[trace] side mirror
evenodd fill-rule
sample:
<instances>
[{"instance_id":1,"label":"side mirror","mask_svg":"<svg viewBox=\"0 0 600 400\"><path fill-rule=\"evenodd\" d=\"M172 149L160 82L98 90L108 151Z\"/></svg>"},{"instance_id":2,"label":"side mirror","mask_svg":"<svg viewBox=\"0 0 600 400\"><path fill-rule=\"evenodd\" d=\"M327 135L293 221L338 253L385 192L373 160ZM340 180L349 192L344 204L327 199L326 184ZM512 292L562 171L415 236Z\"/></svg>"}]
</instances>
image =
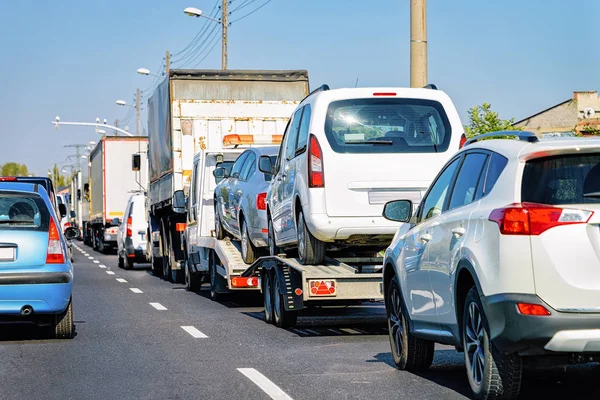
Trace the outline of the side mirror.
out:
<instances>
[{"instance_id":1,"label":"side mirror","mask_svg":"<svg viewBox=\"0 0 600 400\"><path fill-rule=\"evenodd\" d=\"M72 218L76 218L76 215L75 211L71 210L70 213L70 217Z\"/></svg>"},{"instance_id":2,"label":"side mirror","mask_svg":"<svg viewBox=\"0 0 600 400\"><path fill-rule=\"evenodd\" d=\"M228 177L227 174L226 169L222 167L217 167L213 172L213 176L217 179L223 179L227 177Z\"/></svg>"},{"instance_id":3,"label":"side mirror","mask_svg":"<svg viewBox=\"0 0 600 400\"><path fill-rule=\"evenodd\" d=\"M383 215L386 219L397 222L407 222L410 220L412 213L412 202L408 200L394 200L396 201L391 201L385 204L383 212Z\"/></svg>"},{"instance_id":4,"label":"side mirror","mask_svg":"<svg viewBox=\"0 0 600 400\"><path fill-rule=\"evenodd\" d=\"M59 211L61 218L64 218L67 214L67 209L65 204L59 204Z\"/></svg>"},{"instance_id":5,"label":"side mirror","mask_svg":"<svg viewBox=\"0 0 600 400\"><path fill-rule=\"evenodd\" d=\"M133 154L132 157L132 171L140 171L141 162L141 158L140 154Z\"/></svg>"},{"instance_id":6,"label":"side mirror","mask_svg":"<svg viewBox=\"0 0 600 400\"><path fill-rule=\"evenodd\" d=\"M119 218L113 218L112 222L113 223L111 224L116 226L120 225L120 221Z\"/></svg>"},{"instance_id":7,"label":"side mirror","mask_svg":"<svg viewBox=\"0 0 600 400\"><path fill-rule=\"evenodd\" d=\"M80 231L78 228L72 227L68 227L67 229L66 227L64 234L67 239L74 239L80 237L81 232Z\"/></svg>"},{"instance_id":8,"label":"side mirror","mask_svg":"<svg viewBox=\"0 0 600 400\"><path fill-rule=\"evenodd\" d=\"M186 212L186 198L185 194L183 190L179 190L173 193L172 204L173 210L174 212L182 214Z\"/></svg>"},{"instance_id":9,"label":"side mirror","mask_svg":"<svg viewBox=\"0 0 600 400\"><path fill-rule=\"evenodd\" d=\"M264 156L264 155L259 158L259 170L264 173L267 174L272 175L273 173L273 167L270 156Z\"/></svg>"}]
</instances>

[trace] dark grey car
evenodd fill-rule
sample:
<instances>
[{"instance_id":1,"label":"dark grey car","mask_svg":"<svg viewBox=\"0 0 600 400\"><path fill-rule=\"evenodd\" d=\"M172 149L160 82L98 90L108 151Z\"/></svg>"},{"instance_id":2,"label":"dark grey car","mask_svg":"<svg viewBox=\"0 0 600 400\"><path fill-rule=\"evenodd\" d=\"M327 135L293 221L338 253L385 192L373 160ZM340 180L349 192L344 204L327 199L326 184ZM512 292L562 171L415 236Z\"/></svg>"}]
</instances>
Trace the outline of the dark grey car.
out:
<instances>
[{"instance_id":1,"label":"dark grey car","mask_svg":"<svg viewBox=\"0 0 600 400\"><path fill-rule=\"evenodd\" d=\"M268 247L268 231L266 209L266 195L271 175L265 174L259 171L258 162L262 155L270 156L274 165L279 150L279 146L249 148L239 156L231 168L230 172L220 168L215 169L215 176L223 174L224 178L215 189L215 234L218 239L222 239L227 235L241 241L242 255L244 262L251 264L258 256L258 248Z\"/></svg>"}]
</instances>

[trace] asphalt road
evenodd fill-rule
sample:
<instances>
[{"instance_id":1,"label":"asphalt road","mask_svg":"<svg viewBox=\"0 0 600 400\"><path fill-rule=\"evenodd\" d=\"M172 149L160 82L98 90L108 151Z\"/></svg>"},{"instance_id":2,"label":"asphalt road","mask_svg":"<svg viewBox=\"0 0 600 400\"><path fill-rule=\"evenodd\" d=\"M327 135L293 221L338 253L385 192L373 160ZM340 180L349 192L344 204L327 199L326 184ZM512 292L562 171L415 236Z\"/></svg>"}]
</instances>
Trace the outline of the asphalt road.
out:
<instances>
[{"instance_id":1,"label":"asphalt road","mask_svg":"<svg viewBox=\"0 0 600 400\"><path fill-rule=\"evenodd\" d=\"M81 243L76 243L75 262L74 308L77 334L73 340L45 340L35 327L24 324L0 324L0 399L356 399L464 399L469 394L462 355L445 346L438 346L433 366L428 372L417 375L396 370L391 359L382 306L377 304L339 310L313 310L299 318L299 327L291 330L282 330L263 322L260 296L236 295L221 303L211 302L207 287L199 293L187 293L183 286L171 284L154 277L146 267L128 271L118 269L116 256L97 254ZM597 367L573 367L538 371L526 371L522 399L565 396L596 398L600 393L595 379L600 371Z\"/></svg>"}]
</instances>

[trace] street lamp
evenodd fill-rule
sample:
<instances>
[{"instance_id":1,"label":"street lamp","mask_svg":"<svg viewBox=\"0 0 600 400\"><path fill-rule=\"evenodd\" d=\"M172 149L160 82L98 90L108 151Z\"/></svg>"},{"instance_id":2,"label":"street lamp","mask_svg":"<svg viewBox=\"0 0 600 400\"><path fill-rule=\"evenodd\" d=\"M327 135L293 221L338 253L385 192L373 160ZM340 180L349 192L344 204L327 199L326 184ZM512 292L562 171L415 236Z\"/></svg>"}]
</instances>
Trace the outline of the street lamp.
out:
<instances>
[{"instance_id":1,"label":"street lamp","mask_svg":"<svg viewBox=\"0 0 600 400\"><path fill-rule=\"evenodd\" d=\"M139 68L138 70L137 68L137 73L143 75L150 75L155 77L162 78L161 76L157 75L151 73L149 69L143 68ZM118 101L117 104L119 104Z\"/></svg>"},{"instance_id":2,"label":"street lamp","mask_svg":"<svg viewBox=\"0 0 600 400\"><path fill-rule=\"evenodd\" d=\"M223 1L222 12L222 20L216 19L209 16L203 15L202 10L194 7L188 7L184 9L184 13L189 16L197 18L201 17L206 18L222 25L222 70L226 70L228 62L228 14L228 1Z\"/></svg>"}]
</instances>

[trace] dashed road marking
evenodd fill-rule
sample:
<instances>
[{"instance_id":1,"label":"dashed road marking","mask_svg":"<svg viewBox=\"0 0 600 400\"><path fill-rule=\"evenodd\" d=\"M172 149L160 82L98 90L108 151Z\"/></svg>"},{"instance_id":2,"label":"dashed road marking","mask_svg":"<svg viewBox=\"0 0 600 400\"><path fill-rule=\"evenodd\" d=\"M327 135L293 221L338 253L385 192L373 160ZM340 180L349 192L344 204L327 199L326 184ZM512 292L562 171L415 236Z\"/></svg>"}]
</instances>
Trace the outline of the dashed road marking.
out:
<instances>
[{"instance_id":1,"label":"dashed road marking","mask_svg":"<svg viewBox=\"0 0 600 400\"><path fill-rule=\"evenodd\" d=\"M361 333L353 329L347 328L340 328L339 330L346 333L351 334L361 334Z\"/></svg>"},{"instance_id":2,"label":"dashed road marking","mask_svg":"<svg viewBox=\"0 0 600 400\"><path fill-rule=\"evenodd\" d=\"M192 326L182 326L180 327L192 336L192 337L197 338L207 338L209 337L194 327Z\"/></svg>"},{"instance_id":3,"label":"dashed road marking","mask_svg":"<svg viewBox=\"0 0 600 400\"><path fill-rule=\"evenodd\" d=\"M320 335L320 333L316 331L310 329L306 329L304 330L314 335Z\"/></svg>"},{"instance_id":4,"label":"dashed road marking","mask_svg":"<svg viewBox=\"0 0 600 400\"><path fill-rule=\"evenodd\" d=\"M107 274L111 275L115 275L116 274L112 271L106 271Z\"/></svg>"},{"instance_id":5,"label":"dashed road marking","mask_svg":"<svg viewBox=\"0 0 600 400\"><path fill-rule=\"evenodd\" d=\"M149 304L153 307L158 310L166 310L168 309L159 303L151 302Z\"/></svg>"},{"instance_id":6,"label":"dashed road marking","mask_svg":"<svg viewBox=\"0 0 600 400\"><path fill-rule=\"evenodd\" d=\"M98 264L101 262L98 260L93 260L93 263Z\"/></svg>"},{"instance_id":7,"label":"dashed road marking","mask_svg":"<svg viewBox=\"0 0 600 400\"><path fill-rule=\"evenodd\" d=\"M100 264L99 267L105 269L103 268L107 268L104 264Z\"/></svg>"},{"instance_id":8,"label":"dashed road marking","mask_svg":"<svg viewBox=\"0 0 600 400\"><path fill-rule=\"evenodd\" d=\"M254 368L238 368L238 371L244 375L254 383L273 399L276 400L292 400L292 398L276 385L266 377Z\"/></svg>"},{"instance_id":9,"label":"dashed road marking","mask_svg":"<svg viewBox=\"0 0 600 400\"><path fill-rule=\"evenodd\" d=\"M88 259L93 260L94 258L95 257L89 256L88 255Z\"/></svg>"},{"instance_id":10,"label":"dashed road marking","mask_svg":"<svg viewBox=\"0 0 600 400\"><path fill-rule=\"evenodd\" d=\"M138 294L143 293L143 291L137 288L130 288L130 290L134 293Z\"/></svg>"},{"instance_id":11,"label":"dashed road marking","mask_svg":"<svg viewBox=\"0 0 600 400\"><path fill-rule=\"evenodd\" d=\"M335 334L339 335L342 334L338 331L331 329L327 329L327 331L328 331Z\"/></svg>"},{"instance_id":12,"label":"dashed road marking","mask_svg":"<svg viewBox=\"0 0 600 400\"><path fill-rule=\"evenodd\" d=\"M127 283L127 280L126 280L122 278L116 278L117 281L121 283Z\"/></svg>"}]
</instances>

